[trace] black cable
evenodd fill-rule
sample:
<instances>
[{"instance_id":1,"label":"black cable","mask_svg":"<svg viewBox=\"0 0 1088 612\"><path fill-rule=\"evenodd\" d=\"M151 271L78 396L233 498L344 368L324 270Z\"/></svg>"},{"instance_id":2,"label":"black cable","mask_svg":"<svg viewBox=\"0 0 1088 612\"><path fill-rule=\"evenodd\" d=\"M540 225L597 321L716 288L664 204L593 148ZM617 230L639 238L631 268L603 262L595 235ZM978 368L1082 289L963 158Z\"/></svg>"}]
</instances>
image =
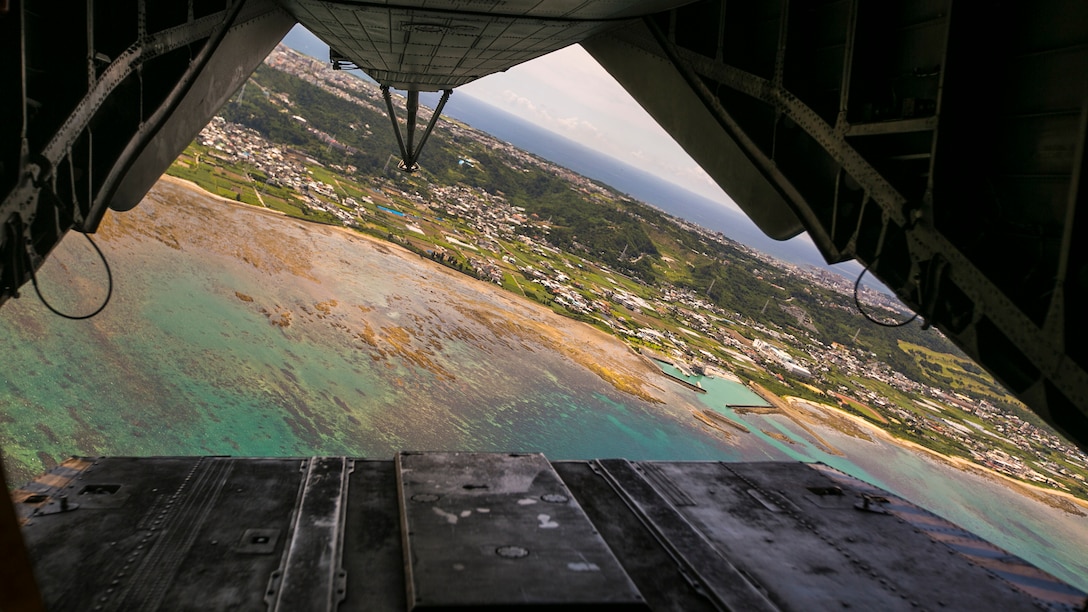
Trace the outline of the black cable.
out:
<instances>
[{"instance_id":1,"label":"black cable","mask_svg":"<svg viewBox=\"0 0 1088 612\"><path fill-rule=\"evenodd\" d=\"M70 315L59 311L50 304L43 296L40 290L33 265L29 266L32 283L36 293L43 305L49 310L60 317L71 320L84 320L92 318L101 312L108 304L112 296L113 288L113 284L112 273L108 262L102 251L87 233L82 233L97 253L105 266L108 282L108 289L107 294L102 304L90 314L79 316Z\"/></svg>"},{"instance_id":2,"label":"black cable","mask_svg":"<svg viewBox=\"0 0 1088 612\"><path fill-rule=\"evenodd\" d=\"M883 327L896 328L904 326L914 321L918 316L917 312L912 315L909 319L903 321L890 323L878 320L873 317L862 308L859 298L859 289L861 281L864 276L869 269L869 264L866 264L854 283L853 294L854 303L859 313L871 322Z\"/></svg>"}]
</instances>

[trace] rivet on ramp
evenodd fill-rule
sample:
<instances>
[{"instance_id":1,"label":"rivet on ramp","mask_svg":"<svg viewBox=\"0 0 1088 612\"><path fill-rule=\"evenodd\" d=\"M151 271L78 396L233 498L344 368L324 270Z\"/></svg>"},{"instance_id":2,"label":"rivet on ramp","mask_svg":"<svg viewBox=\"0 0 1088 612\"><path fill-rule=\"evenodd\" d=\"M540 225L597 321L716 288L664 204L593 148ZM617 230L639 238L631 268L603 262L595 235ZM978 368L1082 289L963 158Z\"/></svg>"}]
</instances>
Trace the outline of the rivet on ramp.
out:
<instances>
[{"instance_id":1,"label":"rivet on ramp","mask_svg":"<svg viewBox=\"0 0 1088 612\"><path fill-rule=\"evenodd\" d=\"M512 559L522 558L528 556L529 552L527 549L519 546L507 545L505 546L501 546L496 549L496 552L500 557Z\"/></svg>"}]
</instances>

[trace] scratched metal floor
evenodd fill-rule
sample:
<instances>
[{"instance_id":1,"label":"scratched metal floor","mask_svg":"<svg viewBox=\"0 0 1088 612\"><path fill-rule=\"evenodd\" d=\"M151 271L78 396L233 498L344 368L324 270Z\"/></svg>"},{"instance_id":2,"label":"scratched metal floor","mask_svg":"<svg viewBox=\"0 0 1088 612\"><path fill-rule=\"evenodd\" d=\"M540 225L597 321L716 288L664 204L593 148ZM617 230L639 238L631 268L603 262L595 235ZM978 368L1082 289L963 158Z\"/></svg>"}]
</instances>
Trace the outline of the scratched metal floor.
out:
<instances>
[{"instance_id":1,"label":"scratched metal floor","mask_svg":"<svg viewBox=\"0 0 1088 612\"><path fill-rule=\"evenodd\" d=\"M1023 610L1082 608L1086 595L921 509L825 466L794 463L630 462L622 460L550 462L539 454L403 453L391 461L333 458L76 458L13 494L49 610L378 610L592 606L662 610L964 609Z\"/></svg>"}]
</instances>

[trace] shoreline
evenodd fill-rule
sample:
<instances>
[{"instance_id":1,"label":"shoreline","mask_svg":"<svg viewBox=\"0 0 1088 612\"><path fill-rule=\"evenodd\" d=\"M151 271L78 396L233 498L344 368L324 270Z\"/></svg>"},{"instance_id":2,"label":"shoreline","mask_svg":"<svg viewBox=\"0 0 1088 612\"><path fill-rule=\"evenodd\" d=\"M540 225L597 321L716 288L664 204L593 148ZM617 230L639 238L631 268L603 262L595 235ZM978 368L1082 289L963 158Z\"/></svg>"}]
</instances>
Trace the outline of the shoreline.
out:
<instances>
[{"instance_id":1,"label":"shoreline","mask_svg":"<svg viewBox=\"0 0 1088 612\"><path fill-rule=\"evenodd\" d=\"M800 418L791 414L795 409L792 404L798 402L843 418L888 442L910 451L928 456L962 472L972 471L984 477L1001 479L1009 485L1022 489L1022 494L1035 498L1046 495L1052 496L1073 504L1080 513L1088 514L1088 501L1063 491L1045 488L1010 476L959 457L949 456L906 439L900 438L861 417L832 406L791 396L777 398L785 405L778 409L789 419L800 424ZM556 342L556 347L569 359L583 366L617 390L651 402L662 402L652 390L664 391L648 379L638 379L640 384L634 385L629 377L638 378L637 370L652 371L697 392L707 393L703 389L669 374L652 362L653 356L637 353L637 367L625 366L627 376L614 372L612 368L587 360L586 352L578 347L587 343L568 340ZM387 249L402 257L417 258L417 254L394 242L387 241L343 226L317 222L291 216L277 210L239 202L210 192L192 181L164 174L160 179L176 186L229 205L239 210L253 211L273 216L278 219L288 219L337 231ZM484 282L490 294L531 306L543 316L553 316L569 330L580 329L599 340L618 343L630 354L632 347L617 337L586 323L565 317L544 306L530 300L524 300L505 290ZM833 454L842 455L835 448L803 425L803 430ZM434 264L440 269L459 278L470 278L438 264ZM1069 510L1043 500L1038 500L1064 511ZM624 365L609 358L609 366Z\"/></svg>"},{"instance_id":2,"label":"shoreline","mask_svg":"<svg viewBox=\"0 0 1088 612\"><path fill-rule=\"evenodd\" d=\"M679 384L692 391L703 394L707 393L706 389L677 376L671 374L660 369L661 374L670 380Z\"/></svg>"},{"instance_id":3,"label":"shoreline","mask_svg":"<svg viewBox=\"0 0 1088 612\"><path fill-rule=\"evenodd\" d=\"M304 222L307 220L296 217L292 217L280 211L263 206L260 207L245 203L232 200L206 190L198 184L194 182L164 173L159 179L159 181L165 181L186 189L196 192L221 202L229 204L238 208L243 208L247 210L254 210L266 214L274 215L282 218L295 219ZM323 224L318 224L330 227L334 226Z\"/></svg>"},{"instance_id":4,"label":"shoreline","mask_svg":"<svg viewBox=\"0 0 1088 612\"><path fill-rule=\"evenodd\" d=\"M901 438L860 417L830 405L818 403L792 396L781 398L786 403L801 403L816 409L831 412L838 416L843 417L873 433L884 440L912 452L928 456L953 468L963 472L974 472L984 477L1001 479L1011 486L1026 489L1020 493L1035 499L1040 495L1049 495L1073 503L1081 514L1088 515L1088 501L1064 491L1046 488L1014 478L1010 476L960 457L946 455L912 441ZM1068 512L1068 509L1048 503L1044 500L1038 500L1052 507Z\"/></svg>"},{"instance_id":5,"label":"shoreline","mask_svg":"<svg viewBox=\"0 0 1088 612\"><path fill-rule=\"evenodd\" d=\"M471 286L491 297L498 298L532 311L533 328L538 335L552 344L554 349L613 387L616 391L633 396L643 401L657 404L666 403L663 397L671 395L649 377L649 372L665 373L651 363L642 361L625 363L617 355L630 353L631 347L619 338L588 323L564 316L537 302L524 298L491 283L465 275L441 264L421 258L442 273L461 281L474 281ZM236 201L211 193L192 181L164 174L160 179L178 187L229 205L237 210L251 211L326 229L360 240L394 255L413 262L421 259L419 254L399 244L345 226L324 223L291 216L277 210ZM584 347L591 344L602 346L602 342L614 343L616 350L605 355L601 353L588 354ZM564 333L548 333L537 326L545 322L551 332L560 331Z\"/></svg>"}]
</instances>

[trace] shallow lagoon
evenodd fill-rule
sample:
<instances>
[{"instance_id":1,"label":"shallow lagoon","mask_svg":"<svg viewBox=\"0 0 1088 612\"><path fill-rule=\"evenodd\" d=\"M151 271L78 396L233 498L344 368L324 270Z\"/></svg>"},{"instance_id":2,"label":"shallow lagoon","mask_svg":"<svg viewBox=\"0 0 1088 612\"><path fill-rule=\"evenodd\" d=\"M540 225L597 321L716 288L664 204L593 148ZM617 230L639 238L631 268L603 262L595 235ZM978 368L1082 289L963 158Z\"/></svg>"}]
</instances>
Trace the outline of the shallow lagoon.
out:
<instances>
[{"instance_id":1,"label":"shallow lagoon","mask_svg":"<svg viewBox=\"0 0 1088 612\"><path fill-rule=\"evenodd\" d=\"M0 442L13 482L23 482L70 455L125 455L206 454L285 456L340 454L385 458L400 450L540 451L555 459L614 457L641 459L821 461L897 493L975 531L1082 588L1088 588L1086 519L1014 493L997 481L961 471L871 435L847 435L831 427L806 425L826 442L822 445L795 421L778 415L740 414L725 406L746 401L698 394L666 378L610 337L386 244L212 200L171 183L161 183L134 212L109 218L98 239L113 265L118 289L103 315L81 323L50 316L31 294L0 307L0 336L6 363L0 378ZM71 236L41 272L42 287L58 306L77 312L100 297L102 275L79 236ZM747 425L751 433L726 435L701 424L692 414L709 407Z\"/></svg>"}]
</instances>

